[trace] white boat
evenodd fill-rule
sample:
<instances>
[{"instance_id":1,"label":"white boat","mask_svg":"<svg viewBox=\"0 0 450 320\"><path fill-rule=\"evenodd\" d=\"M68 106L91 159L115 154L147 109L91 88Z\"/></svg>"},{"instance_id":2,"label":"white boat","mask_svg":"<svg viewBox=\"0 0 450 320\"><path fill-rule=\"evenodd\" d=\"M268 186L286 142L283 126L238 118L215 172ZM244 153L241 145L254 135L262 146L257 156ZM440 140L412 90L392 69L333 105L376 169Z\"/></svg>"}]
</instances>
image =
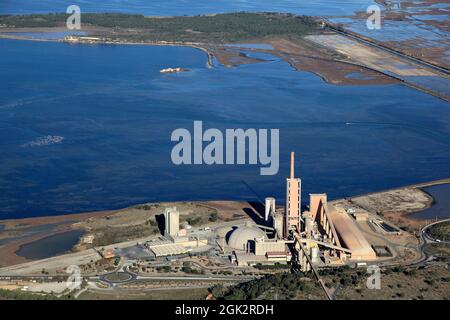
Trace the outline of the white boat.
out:
<instances>
[{"instance_id":1,"label":"white boat","mask_svg":"<svg viewBox=\"0 0 450 320\"><path fill-rule=\"evenodd\" d=\"M183 69L183 68L178 67L176 68L170 68L162 69L161 68L160 73L175 73L180 72L187 71L187 69Z\"/></svg>"}]
</instances>

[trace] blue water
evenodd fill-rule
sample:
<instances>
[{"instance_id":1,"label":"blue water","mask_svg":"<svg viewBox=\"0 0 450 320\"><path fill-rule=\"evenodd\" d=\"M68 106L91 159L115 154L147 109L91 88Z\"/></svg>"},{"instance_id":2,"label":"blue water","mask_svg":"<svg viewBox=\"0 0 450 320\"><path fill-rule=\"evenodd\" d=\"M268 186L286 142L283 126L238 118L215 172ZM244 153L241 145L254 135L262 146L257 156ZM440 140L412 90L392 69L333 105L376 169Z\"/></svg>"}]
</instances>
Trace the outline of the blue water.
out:
<instances>
[{"instance_id":1,"label":"blue water","mask_svg":"<svg viewBox=\"0 0 450 320\"><path fill-rule=\"evenodd\" d=\"M148 201L215 199L260 199L272 195L283 201L290 150L297 151L298 158L296 173L303 179L304 199L308 193L326 192L331 199L436 179L450 177L450 104L402 85L364 86L338 86L327 84L311 73L293 71L288 64L275 58L271 61L234 68L219 67L211 69L206 68L206 54L196 49L183 47L108 45L72 45L63 43L10 40L0 40L0 218L23 217L117 208ZM280 173L275 176L259 176L259 166L174 166L170 159L171 148L170 133L177 128L192 128L194 120L204 120L204 128L280 128ZM174 66L189 68L189 72L174 74L159 74L160 69ZM28 144L47 136L64 137L62 141L40 145Z\"/></svg>"},{"instance_id":2,"label":"blue water","mask_svg":"<svg viewBox=\"0 0 450 320\"><path fill-rule=\"evenodd\" d=\"M78 242L80 238L85 232L84 230L71 230L62 233L46 237L42 239L20 246L16 253L19 256L25 257L27 259L43 259L66 253L72 249Z\"/></svg>"},{"instance_id":3,"label":"blue water","mask_svg":"<svg viewBox=\"0 0 450 320\"><path fill-rule=\"evenodd\" d=\"M421 188L426 192L433 197L434 202L431 207L425 210L413 214L412 217L419 219L445 219L450 218L450 184L442 184Z\"/></svg>"},{"instance_id":4,"label":"blue water","mask_svg":"<svg viewBox=\"0 0 450 320\"><path fill-rule=\"evenodd\" d=\"M116 0L110 1L98 0L3 0L0 3L0 13L9 14L23 14L57 12L65 12L68 5L79 5L82 12L109 12L138 13L146 15L166 16L183 15L192 15L214 13L219 13L241 11L253 11L288 12L309 15L345 15L354 13L356 11L365 11L369 5L376 3L371 0L197 0L193 1L181 0Z\"/></svg>"},{"instance_id":5,"label":"blue water","mask_svg":"<svg viewBox=\"0 0 450 320\"><path fill-rule=\"evenodd\" d=\"M63 223L60 222L54 223L35 225L30 225L23 227L17 225L15 226L20 228L19 232L16 233L9 230L6 232L6 236L1 233L5 230L5 225L0 225L0 234L2 237L0 240L0 246L6 244L11 243L19 239L23 239L24 237L28 237L32 236L41 235L41 236L49 233L52 231L57 230L55 229ZM63 222L66 224L73 222L77 222L68 219Z\"/></svg>"}]
</instances>

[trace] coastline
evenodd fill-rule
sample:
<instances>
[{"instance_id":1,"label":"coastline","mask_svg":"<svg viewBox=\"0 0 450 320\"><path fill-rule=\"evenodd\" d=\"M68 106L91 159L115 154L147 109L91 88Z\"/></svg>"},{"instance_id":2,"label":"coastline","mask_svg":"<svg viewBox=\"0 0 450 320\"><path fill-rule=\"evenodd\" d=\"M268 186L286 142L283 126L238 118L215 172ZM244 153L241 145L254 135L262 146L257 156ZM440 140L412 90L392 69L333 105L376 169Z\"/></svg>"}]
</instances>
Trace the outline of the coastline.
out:
<instances>
[{"instance_id":1,"label":"coastline","mask_svg":"<svg viewBox=\"0 0 450 320\"><path fill-rule=\"evenodd\" d=\"M140 207L147 205L167 206L187 203L215 210L219 210L227 213L228 217L233 221L233 213L241 211L245 211L244 208L253 207L254 209L255 204L247 201L236 201L218 200L216 201L193 201L171 202L163 202L144 204L137 204L126 208L115 210L97 211L62 215L0 220L0 225L4 225L4 229L0 233L0 240L4 239L4 233L19 227L19 231L23 226L32 227L37 227L52 224L57 225L51 231L37 234L38 235L26 235L5 245L0 246L0 255L2 259L0 262L0 266L11 265L33 261L17 255L16 252L22 246L42 239L54 235L77 229L85 229L84 222L99 219L108 219L113 215L122 213ZM426 219L418 219L412 216L413 214L427 209L431 207L434 201L432 197L420 188L424 187L450 183L450 178L447 178L394 188L341 199L332 200L329 204L337 204L357 198L367 198L374 195L387 194L390 192L403 191L413 189L419 189L428 199L427 203L418 210L399 212L393 211L379 214L390 221L394 220L396 224L404 220L419 226L426 222ZM72 252L83 250L82 237L79 241L72 249Z\"/></svg>"},{"instance_id":2,"label":"coastline","mask_svg":"<svg viewBox=\"0 0 450 320\"><path fill-rule=\"evenodd\" d=\"M54 222L66 221L69 216L73 220L82 220L97 216L101 217L113 214L119 211L131 208L136 206L143 205L141 202L127 207L117 209L93 211L73 213L66 213L58 215L40 216L26 218L22 218L0 219L0 225L14 224L20 221L33 225ZM347 199L358 197L364 197L392 191L410 188L421 188L450 183L450 178L443 178L445 179L440 179L392 188L356 195L344 198L331 200L332 202L336 202ZM219 200L184 200L179 202L191 202L198 203L219 202L242 203L248 201L244 201L217 199ZM432 203L430 199L430 207ZM165 203L164 201L159 203Z\"/></svg>"},{"instance_id":3,"label":"coastline","mask_svg":"<svg viewBox=\"0 0 450 320\"><path fill-rule=\"evenodd\" d=\"M7 35L6 33L26 32L33 33L41 33L54 32L49 30L45 31L36 31L31 29L24 29L27 31L4 31L0 29L0 39L20 40L25 41L48 42L52 42L72 44L97 44L120 45L132 45L163 46L184 47L188 47L196 49L202 51L206 54L207 58L207 64L208 68L212 68L214 66L213 61L214 55L207 49L207 45L201 43L189 42L179 42L175 41L171 42L167 41L143 42L121 41L98 41L94 42L80 41L76 42L68 41L64 39L55 39L33 38L24 36L16 35Z\"/></svg>"},{"instance_id":4,"label":"coastline","mask_svg":"<svg viewBox=\"0 0 450 320\"><path fill-rule=\"evenodd\" d=\"M52 28L25 28L4 30L0 29L0 39L6 39L28 41L65 43L70 44L82 44L93 45L97 44L116 45L139 45L162 46L189 47L200 50L207 55L207 68L214 68L214 57L222 65L226 67L236 67L241 65L258 63L264 61L259 59L246 57L242 51L270 54L289 64L294 70L312 73L326 83L341 86L377 85L396 84L403 82L389 75L359 64L346 61L342 58L333 58L331 53L303 40L291 41L283 38L253 39L244 42L248 44L270 44L274 49L259 49L239 47L239 43L210 44L206 43L183 41L153 41L139 42L118 40L114 41L104 39L94 40L84 40L83 37L69 41L63 38L51 39L35 38L17 35L6 35L14 32L35 33L62 32L62 28L56 28L52 32ZM362 74L359 78L347 77L352 74ZM87 33L98 29L86 29ZM233 47L226 46L230 44L236 45ZM297 54L303 51L307 54Z\"/></svg>"},{"instance_id":5,"label":"coastline","mask_svg":"<svg viewBox=\"0 0 450 320\"><path fill-rule=\"evenodd\" d=\"M24 226L31 228L53 224L57 225L50 231L36 234L26 235L21 239L10 242L0 246L0 254L1 258L0 265L6 264L10 265L32 261L16 254L22 245L25 245L52 236L73 230L72 224L90 219L94 217L103 217L114 213L116 210L108 210L106 211L99 211L49 216L35 217L16 219L12 219L0 220L0 225L4 225L4 230L0 231L0 236L4 232L8 232L9 229L15 229L18 225L20 229ZM0 241L6 238L2 237Z\"/></svg>"},{"instance_id":6,"label":"coastline","mask_svg":"<svg viewBox=\"0 0 450 320\"><path fill-rule=\"evenodd\" d=\"M36 234L24 234L18 239L14 239L10 242L4 245L0 245L0 268L13 265L35 261L16 254L20 247L49 237L73 230L85 230L87 234L90 230L90 223L110 221L110 219L116 215L128 216L127 220L134 220L133 211L140 210L140 213L147 216L146 220L153 214L145 208L141 208L147 205L166 206L182 206L185 204L189 204L209 210L219 210L226 221L238 220L247 217L242 213L248 208L253 208L252 203L245 201L182 201L180 202L166 202L147 204L139 204L121 209L117 210L98 211L81 213L52 216L34 217L17 219L0 220L0 225L6 226L0 232L0 241L7 239L8 234L13 232L16 236L25 230L36 228L38 229L50 225L55 225L50 231L43 231ZM80 237L78 243L74 245L70 251L73 253L79 252L93 247L93 245L83 241L83 237ZM237 215L238 211L242 214Z\"/></svg>"},{"instance_id":7,"label":"coastline","mask_svg":"<svg viewBox=\"0 0 450 320\"><path fill-rule=\"evenodd\" d=\"M417 232L425 224L429 223L432 220L428 218L419 218L414 215L431 208L435 202L434 197L422 189L425 187L437 186L446 184L450 184L450 178L442 179L409 185L397 188L393 188L381 191L368 193L357 196L350 197L340 200L336 200L336 202L347 202L352 205L374 212L378 215L404 229L413 232Z\"/></svg>"}]
</instances>

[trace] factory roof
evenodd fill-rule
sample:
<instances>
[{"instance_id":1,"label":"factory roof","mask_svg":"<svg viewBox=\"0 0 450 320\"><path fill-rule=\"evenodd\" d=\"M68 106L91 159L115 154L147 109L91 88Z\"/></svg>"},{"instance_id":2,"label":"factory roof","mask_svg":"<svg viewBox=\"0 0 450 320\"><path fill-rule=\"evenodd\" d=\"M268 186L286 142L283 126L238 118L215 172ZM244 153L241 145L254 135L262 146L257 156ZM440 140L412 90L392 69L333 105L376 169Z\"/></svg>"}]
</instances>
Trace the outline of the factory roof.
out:
<instances>
[{"instance_id":1,"label":"factory roof","mask_svg":"<svg viewBox=\"0 0 450 320\"><path fill-rule=\"evenodd\" d=\"M152 247L158 246L161 245L165 245L173 243L173 241L163 238L164 239L158 238L160 239L153 239L147 242L147 246Z\"/></svg>"},{"instance_id":2,"label":"factory roof","mask_svg":"<svg viewBox=\"0 0 450 320\"><path fill-rule=\"evenodd\" d=\"M346 213L340 210L338 210L332 206L328 206L329 209L328 214L334 225L339 238L341 241L343 246L351 250L352 251L351 258L353 260L367 260L376 259L376 255L370 244L366 239L358 227L356 222Z\"/></svg>"},{"instance_id":3,"label":"factory roof","mask_svg":"<svg viewBox=\"0 0 450 320\"><path fill-rule=\"evenodd\" d=\"M150 246L150 250L154 253L156 257L166 256L173 255L182 254L188 252L186 248L182 246L177 244L171 243L172 244L167 244L154 246Z\"/></svg>"}]
</instances>

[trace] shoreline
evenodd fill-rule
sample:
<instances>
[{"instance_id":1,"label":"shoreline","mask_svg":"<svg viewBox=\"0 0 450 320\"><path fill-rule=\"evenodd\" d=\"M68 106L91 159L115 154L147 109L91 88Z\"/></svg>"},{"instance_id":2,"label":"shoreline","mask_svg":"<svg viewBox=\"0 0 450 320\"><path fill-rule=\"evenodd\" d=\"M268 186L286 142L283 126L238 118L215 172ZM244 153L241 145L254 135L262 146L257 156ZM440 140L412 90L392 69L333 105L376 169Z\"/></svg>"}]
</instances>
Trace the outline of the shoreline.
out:
<instances>
[{"instance_id":1,"label":"shoreline","mask_svg":"<svg viewBox=\"0 0 450 320\"><path fill-rule=\"evenodd\" d=\"M436 202L435 198L422 188L450 184L450 178L436 180L413 184L397 188L393 188L381 191L368 193L356 196L348 197L342 200L336 200L336 202L346 202L353 206L355 206L367 211L375 213L382 218L390 222L404 230L414 233L420 231L420 227L434 220L427 217L420 218L415 215L431 208ZM441 217L437 220L443 220L448 217ZM421 200L416 199L417 195L420 195ZM409 198L404 196L409 194ZM396 199L399 202L395 203Z\"/></svg>"},{"instance_id":2,"label":"shoreline","mask_svg":"<svg viewBox=\"0 0 450 320\"><path fill-rule=\"evenodd\" d=\"M244 212L246 208L253 208L254 211L260 203L245 201L207 200L209 201L187 201L155 202L135 205L121 209L115 210L94 211L82 213L15 219L1 220L0 225L6 226L0 233L1 236L9 232L21 232L23 228L44 226L50 224L59 224L51 230L46 232L41 232L37 234L26 234L18 239L14 239L5 245L0 246L0 255L2 258L0 262L0 268L36 261L40 261L35 259L30 259L17 255L17 251L23 246L58 234L73 230L85 230L87 235L91 230L88 226L91 222L95 223L101 220L105 221L118 215L131 215L128 219L134 220L132 210L148 210L138 207L148 205L157 207L156 212L166 206L182 206L186 204L205 207L224 214L230 220L223 220L231 222L240 220L248 217L236 215L236 213ZM407 192L408 189L420 189L424 187L446 184L450 183L450 178L442 179L418 183L410 185L344 198L329 201L331 205L335 205L342 206L342 202L356 198L366 197L372 195L379 195L385 193L399 191ZM415 212L420 212L432 206L434 199L424 192L429 200L424 208L414 211L396 211L386 214L382 212L378 212L368 209L372 214L376 214L393 224L399 226L399 221L405 219L414 221L420 225L427 222L427 219L417 219L412 216ZM71 248L68 252L74 254L81 252L90 248L95 248L92 244L88 247L81 236L76 245ZM141 214L151 214L151 211L142 211ZM132 239L129 241L136 241Z\"/></svg>"},{"instance_id":3,"label":"shoreline","mask_svg":"<svg viewBox=\"0 0 450 320\"><path fill-rule=\"evenodd\" d=\"M105 210L103 211L97 211L80 213L49 216L22 218L17 218L2 220L0 220L0 225L4 226L5 230L0 231L0 234L8 231L8 228L13 228L19 225L25 225L29 228L37 227L50 224L58 224L55 228L48 232L44 232L28 235L24 235L21 239L17 239L0 246L0 255L2 258L0 265L6 264L9 265L34 261L18 255L16 253L20 248L22 246L42 239L73 230L72 224L87 220L95 217L99 218L105 216L115 213L117 211L111 210ZM73 250L78 245L76 245L70 250Z\"/></svg>"},{"instance_id":4,"label":"shoreline","mask_svg":"<svg viewBox=\"0 0 450 320\"><path fill-rule=\"evenodd\" d=\"M4 225L13 224L19 221L30 223L32 225L45 223L43 222L58 222L61 220L65 220L70 217L73 220L81 220L88 219L95 216L99 216L100 217L116 213L119 211L128 209L145 204L156 203L161 204L175 202L185 202L200 203L206 204L212 202L246 203L250 201L242 200L228 200L224 199L208 200L203 200L198 200L165 201L160 201L145 203L137 203L123 208L92 211L71 213L65 213L53 215L36 216L23 218L16 218L0 219L0 225ZM420 188L450 183L450 178L440 179L408 185L386 189L351 196L338 199L333 199L329 202L335 202L358 197L363 197L393 191L410 188ZM430 207L433 202L431 200Z\"/></svg>"},{"instance_id":5,"label":"shoreline","mask_svg":"<svg viewBox=\"0 0 450 320\"><path fill-rule=\"evenodd\" d=\"M0 245L0 268L25 263L41 260L43 259L28 259L22 256L16 255L21 246L42 240L46 238L74 230L84 230L86 235L93 230L87 225L91 222L95 223L100 220L107 221L117 215L133 215L132 211L141 210L147 210L137 207L146 205L169 206L183 206L183 204L189 204L213 210L218 210L231 220L225 221L238 221L243 218L248 218L243 215L244 208L252 208L251 202L245 201L180 201L178 202L164 202L140 204L135 205L121 209L108 211L102 211L63 215L4 220L0 221L0 225L4 225L5 229L0 231L0 241L8 238L8 233L12 232L16 236L25 229L33 228L37 228L51 224L60 223L52 228L50 231L42 231L35 234L22 234L19 239L13 239L4 245ZM110 244L94 246L91 242L90 244L83 241L83 236L81 236L76 243L66 254L81 252L96 247L106 247ZM151 211L142 211L142 214L151 216ZM241 212L241 216L234 216L233 213ZM205 226L210 224L207 220ZM137 239L131 239L132 242ZM55 256L51 256L46 260Z\"/></svg>"},{"instance_id":6,"label":"shoreline","mask_svg":"<svg viewBox=\"0 0 450 320\"><path fill-rule=\"evenodd\" d=\"M100 41L92 42L82 41L74 42L65 40L64 38L60 39L54 39L32 38L24 36L14 35L9 36L4 33L12 32L25 32L48 33L54 31L47 31L43 32L35 31L9 31L5 32L0 29L0 39L5 39L27 41L46 42L50 42L72 44L95 44L118 45L139 45L162 46L191 47L197 49L203 52L207 55L207 64L208 68L213 68L213 62L212 60L214 56L202 43L192 43L172 42L160 41L143 43L139 42L135 42L121 41L117 42L111 41Z\"/></svg>"},{"instance_id":7,"label":"shoreline","mask_svg":"<svg viewBox=\"0 0 450 320\"><path fill-rule=\"evenodd\" d=\"M361 194L344 198L345 199L353 198L358 197L368 196L385 192L393 191L401 189L412 188L420 188L450 183L450 178L442 178L444 179L439 179L425 182L408 185L397 187L386 189L385 189L378 191Z\"/></svg>"},{"instance_id":8,"label":"shoreline","mask_svg":"<svg viewBox=\"0 0 450 320\"><path fill-rule=\"evenodd\" d=\"M22 239L14 240L4 245L0 246L0 255L2 259L0 266L4 264L11 265L34 261L18 255L16 253L22 246L52 236L72 230L84 228L75 225L94 219L108 218L108 216L113 215L125 210L131 210L137 206L148 204L152 204L165 205L177 203L191 203L212 208L222 207L227 211L232 211L252 204L248 201L220 200L196 200L190 201L156 202L141 204L135 204L124 208L113 210L102 210L78 213L24 218L16 218L0 220L0 225L5 226L4 230L0 231L0 235L5 232L18 226L37 227L52 224L58 224L55 228L50 231L33 235L24 235ZM429 200L425 207L418 211L404 212L400 213L398 217L412 220L419 224L427 221L427 219L421 219L413 217L414 213L420 212L429 208L433 205L434 201L432 197L420 188L450 183L450 178L442 179L413 184L354 196L340 199L330 200L330 204L337 203L355 198L381 194L394 191L414 188L419 189L426 194ZM80 247L81 237L77 244L70 251L77 252Z\"/></svg>"},{"instance_id":9,"label":"shoreline","mask_svg":"<svg viewBox=\"0 0 450 320\"><path fill-rule=\"evenodd\" d=\"M97 44L114 45L139 45L162 46L189 47L205 52L207 59L207 68L214 68L214 58L222 65L226 67L236 67L242 65L262 62L257 59L241 56L242 51L271 54L285 62L295 71L312 73L326 83L339 86L352 86L402 84L400 80L390 75L359 64L347 61L342 58L333 57L331 53L326 51L312 43L308 43L304 39L288 40L283 38L251 39L245 41L224 43L212 43L168 41L156 41L138 42L118 40L114 41L99 38L95 40L89 39L89 33L85 36L75 35L72 41L63 38L51 39L35 38L17 35L6 35L19 32L30 33L40 33L63 32L61 27L55 27L53 32L51 28L38 29L32 28L9 29L5 30L0 29L0 40L5 39L26 41L51 42L73 44L84 44L93 45ZM262 49L239 47L243 43L250 44L270 44L273 49ZM346 76L355 73L360 73L363 77L359 79L353 79ZM85 32L99 31L93 28ZM308 54L297 54L304 51ZM230 44L236 45L233 47L227 46ZM81 38L86 36L88 39Z\"/></svg>"}]
</instances>

